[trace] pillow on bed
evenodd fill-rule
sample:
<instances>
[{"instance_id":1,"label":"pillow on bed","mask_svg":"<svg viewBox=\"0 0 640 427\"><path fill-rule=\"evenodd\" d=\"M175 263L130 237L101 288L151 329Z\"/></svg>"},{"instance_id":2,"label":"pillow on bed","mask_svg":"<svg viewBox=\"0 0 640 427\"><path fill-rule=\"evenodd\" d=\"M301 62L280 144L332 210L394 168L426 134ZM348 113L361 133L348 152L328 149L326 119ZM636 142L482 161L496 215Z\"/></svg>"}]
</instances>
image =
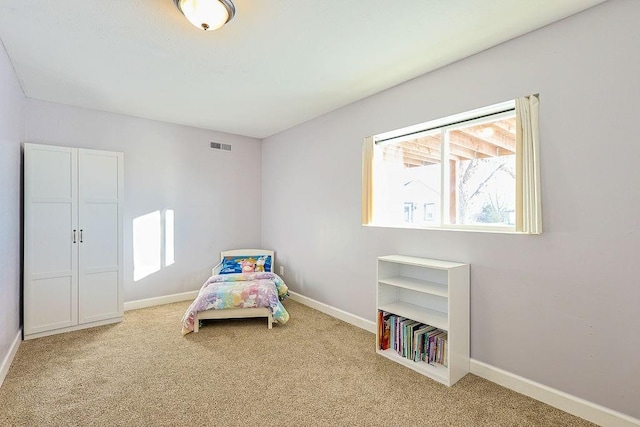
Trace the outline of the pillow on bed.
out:
<instances>
[{"instance_id":1,"label":"pillow on bed","mask_svg":"<svg viewBox=\"0 0 640 427\"><path fill-rule=\"evenodd\" d=\"M227 274L257 272L271 272L271 255L262 255L260 256L231 256L223 258L221 268L218 274Z\"/></svg>"}]
</instances>

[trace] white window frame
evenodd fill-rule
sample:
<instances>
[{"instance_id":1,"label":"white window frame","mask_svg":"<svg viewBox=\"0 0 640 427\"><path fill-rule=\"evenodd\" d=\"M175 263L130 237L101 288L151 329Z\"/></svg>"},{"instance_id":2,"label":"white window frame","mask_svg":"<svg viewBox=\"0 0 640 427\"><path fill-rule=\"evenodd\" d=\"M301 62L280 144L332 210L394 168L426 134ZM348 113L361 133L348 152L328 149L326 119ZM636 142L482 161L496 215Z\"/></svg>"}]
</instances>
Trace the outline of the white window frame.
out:
<instances>
[{"instance_id":1,"label":"white window frame","mask_svg":"<svg viewBox=\"0 0 640 427\"><path fill-rule=\"evenodd\" d=\"M492 231L515 232L517 226L471 225L453 224L448 221L449 215L445 215L451 204L451 192L449 176L450 176L450 170L449 155L450 151L449 140L447 137L449 130L453 130L461 127L461 125L477 125L493 121L512 116L515 114L515 102L498 104L502 108L497 108L495 113L487 113L482 117L466 120L461 123L457 123L441 127L442 142L441 171L441 193L442 197L440 219L441 217L441 225L437 228L483 231ZM505 111L504 108L511 108Z\"/></svg>"},{"instance_id":2,"label":"white window frame","mask_svg":"<svg viewBox=\"0 0 640 427\"><path fill-rule=\"evenodd\" d=\"M363 225L387 227L470 231L533 234L541 234L541 223L533 230L523 230L520 223L513 226L478 225L471 225L451 224L446 213L450 208L449 177L450 170L449 163L449 144L446 137L448 130L470 125L493 121L503 117L513 115L517 103L515 99L497 104L407 127L379 134L365 139L363 151ZM388 142L396 143L417 138L428 133L432 134L436 128L441 132L441 174L440 225L424 225L400 223L385 224L376 222L373 201L373 158L376 144ZM518 128L518 142L516 146L516 161L518 165L516 169L516 199L522 199L522 189L520 184L523 180L522 173L522 130ZM537 140L534 148L536 153L535 161L527 167L536 170L534 183L529 181L528 185L533 185L537 192L536 205L531 207L540 215L539 158L537 154ZM535 134L537 139L537 109L538 95L530 95L535 98L536 106ZM524 209L521 203L516 202L516 212L520 209ZM529 96L518 100L526 99L528 103ZM518 120L518 127L522 125Z\"/></svg>"}]
</instances>

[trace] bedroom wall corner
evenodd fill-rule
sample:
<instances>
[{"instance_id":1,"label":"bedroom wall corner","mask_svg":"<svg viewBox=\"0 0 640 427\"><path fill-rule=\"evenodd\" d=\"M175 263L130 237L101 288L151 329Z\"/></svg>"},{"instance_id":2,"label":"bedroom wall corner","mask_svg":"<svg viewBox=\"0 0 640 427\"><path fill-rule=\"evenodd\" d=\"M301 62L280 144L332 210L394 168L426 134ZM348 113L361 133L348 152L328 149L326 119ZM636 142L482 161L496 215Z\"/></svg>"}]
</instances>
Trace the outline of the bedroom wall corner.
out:
<instances>
[{"instance_id":1,"label":"bedroom wall corner","mask_svg":"<svg viewBox=\"0 0 640 427\"><path fill-rule=\"evenodd\" d=\"M637 309L640 297L636 268L640 227L633 213L640 209L640 198L634 184L640 180L634 93L640 93L640 57L636 55L640 32L636 17L640 15L640 2L633 0L612 0L287 130L263 141L263 222L263 244L278 249L278 262L286 266L285 280L291 291L368 320L374 320L376 302L376 258L382 255L401 254L469 263L471 267L471 357L478 361L640 420L640 369ZM536 236L361 226L361 145L365 137L534 93L540 93L540 153L544 233Z\"/></svg>"},{"instance_id":2,"label":"bedroom wall corner","mask_svg":"<svg viewBox=\"0 0 640 427\"><path fill-rule=\"evenodd\" d=\"M21 215L21 143L23 136L25 95L2 43L0 43L0 239L0 362L0 386L21 339Z\"/></svg>"},{"instance_id":3,"label":"bedroom wall corner","mask_svg":"<svg viewBox=\"0 0 640 427\"><path fill-rule=\"evenodd\" d=\"M255 247L261 243L261 147L258 139L186 126L81 108L28 98L26 105L26 138L28 142L44 144L124 152L124 191L125 195L123 229L124 251L124 303L160 298L198 290L210 275L211 269L219 260L220 251L240 247ZM231 144L231 151L216 150L210 147L211 142Z\"/></svg>"}]
</instances>

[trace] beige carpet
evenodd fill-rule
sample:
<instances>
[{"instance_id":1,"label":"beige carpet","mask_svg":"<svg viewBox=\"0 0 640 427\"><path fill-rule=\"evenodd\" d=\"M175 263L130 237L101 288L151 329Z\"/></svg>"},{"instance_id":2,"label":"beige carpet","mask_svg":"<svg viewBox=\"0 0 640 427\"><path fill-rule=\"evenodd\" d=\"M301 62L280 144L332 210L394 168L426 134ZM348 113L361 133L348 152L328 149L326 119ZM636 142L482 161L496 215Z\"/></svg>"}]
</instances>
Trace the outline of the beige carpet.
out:
<instances>
[{"instance_id":1,"label":"beige carpet","mask_svg":"<svg viewBox=\"0 0 640 427\"><path fill-rule=\"evenodd\" d=\"M291 321L268 330L265 319L210 321L199 333L180 336L180 319L189 303L179 303L128 312L123 323L23 342L0 391L0 426L147 426L281 426L333 425L338 426L580 426L592 424L470 374L450 389L374 353L374 335L288 299L285 304L291 315Z\"/></svg>"}]
</instances>

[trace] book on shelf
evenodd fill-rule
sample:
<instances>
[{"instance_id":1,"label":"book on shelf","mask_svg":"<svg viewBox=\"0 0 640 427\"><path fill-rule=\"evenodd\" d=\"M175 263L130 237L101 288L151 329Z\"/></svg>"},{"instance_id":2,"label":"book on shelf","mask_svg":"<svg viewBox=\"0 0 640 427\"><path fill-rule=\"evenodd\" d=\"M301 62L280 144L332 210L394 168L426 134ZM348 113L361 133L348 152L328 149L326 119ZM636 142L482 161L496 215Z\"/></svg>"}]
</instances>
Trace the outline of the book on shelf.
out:
<instances>
[{"instance_id":1,"label":"book on shelf","mask_svg":"<svg viewBox=\"0 0 640 427\"><path fill-rule=\"evenodd\" d=\"M399 354L403 357L407 357L408 351L407 347L409 342L408 337L408 328L412 325L418 323L414 320L410 319L406 319L400 322L400 337L401 341L399 347Z\"/></svg>"},{"instance_id":2,"label":"book on shelf","mask_svg":"<svg viewBox=\"0 0 640 427\"><path fill-rule=\"evenodd\" d=\"M436 337L436 353L435 362L444 366L447 366L446 356L447 338L448 336L446 332Z\"/></svg>"},{"instance_id":3,"label":"book on shelf","mask_svg":"<svg viewBox=\"0 0 640 427\"><path fill-rule=\"evenodd\" d=\"M406 355L405 357L409 359L413 359L414 347L415 331L425 326L424 324L417 322L410 325L407 330L407 336Z\"/></svg>"},{"instance_id":4,"label":"book on shelf","mask_svg":"<svg viewBox=\"0 0 640 427\"><path fill-rule=\"evenodd\" d=\"M387 349L389 348L390 338L390 331L389 316L388 316L384 318L383 341L383 349Z\"/></svg>"},{"instance_id":5,"label":"book on shelf","mask_svg":"<svg viewBox=\"0 0 640 427\"><path fill-rule=\"evenodd\" d=\"M405 321L406 319L405 317L397 316L395 319L394 326L393 324L394 330L394 335L393 347L394 351L401 353L401 330L400 326L401 322Z\"/></svg>"},{"instance_id":6,"label":"book on shelf","mask_svg":"<svg viewBox=\"0 0 640 427\"><path fill-rule=\"evenodd\" d=\"M448 366L448 351L447 332L430 325L424 324L415 320L379 310L378 315L378 349L383 350L392 349L400 356L413 361L427 363L432 365L436 364Z\"/></svg>"},{"instance_id":7,"label":"book on shelf","mask_svg":"<svg viewBox=\"0 0 640 427\"><path fill-rule=\"evenodd\" d=\"M378 313L378 348L382 350L389 348L390 338L390 320L391 314L380 310Z\"/></svg>"},{"instance_id":8,"label":"book on shelf","mask_svg":"<svg viewBox=\"0 0 640 427\"><path fill-rule=\"evenodd\" d=\"M446 337L446 332L438 330L436 333L430 335L429 338L428 361L429 365L430 364L438 363L436 361L438 349L438 339L441 342L443 335Z\"/></svg>"},{"instance_id":9,"label":"book on shelf","mask_svg":"<svg viewBox=\"0 0 640 427\"><path fill-rule=\"evenodd\" d=\"M413 355L412 359L417 362L419 361L423 361L424 359L423 351L425 335L427 333L436 330L436 328L432 326L428 325L422 325L424 326L414 332L414 338Z\"/></svg>"},{"instance_id":10,"label":"book on shelf","mask_svg":"<svg viewBox=\"0 0 640 427\"><path fill-rule=\"evenodd\" d=\"M389 347L387 348L392 348L395 342L395 324L397 316L393 314L392 313L389 317Z\"/></svg>"},{"instance_id":11,"label":"book on shelf","mask_svg":"<svg viewBox=\"0 0 640 427\"><path fill-rule=\"evenodd\" d=\"M377 338L378 340L377 344L377 348L382 349L383 347L382 341L383 333L383 324L384 326L383 317L383 312L379 310L377 314Z\"/></svg>"}]
</instances>

